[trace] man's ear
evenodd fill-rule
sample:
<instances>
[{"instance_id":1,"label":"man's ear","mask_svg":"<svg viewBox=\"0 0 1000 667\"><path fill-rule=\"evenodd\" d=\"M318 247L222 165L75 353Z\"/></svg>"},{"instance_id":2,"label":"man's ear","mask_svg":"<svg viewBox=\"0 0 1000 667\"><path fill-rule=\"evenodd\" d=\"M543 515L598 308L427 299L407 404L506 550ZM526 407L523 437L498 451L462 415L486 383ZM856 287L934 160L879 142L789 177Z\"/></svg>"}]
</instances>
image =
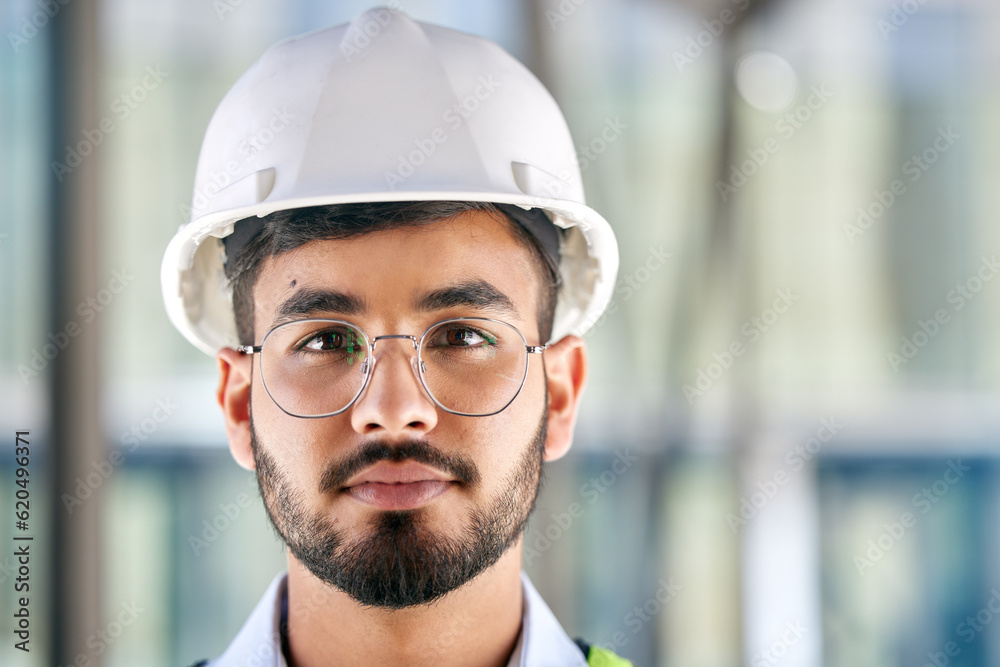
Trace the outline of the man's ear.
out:
<instances>
[{"instance_id":1,"label":"man's ear","mask_svg":"<svg viewBox=\"0 0 1000 667\"><path fill-rule=\"evenodd\" d=\"M549 461L559 459L567 453L571 446L578 407L587 376L587 363L585 343L579 336L568 335L553 344L549 345L543 354L547 379L548 407L547 435L545 445L544 460Z\"/></svg>"},{"instance_id":2,"label":"man's ear","mask_svg":"<svg viewBox=\"0 0 1000 667\"><path fill-rule=\"evenodd\" d=\"M217 391L217 400L222 410L231 453L239 465L248 470L253 470L255 466L251 443L250 424L250 391L252 375L252 359L250 355L244 355L232 348L222 348L217 355L219 371L219 385Z\"/></svg>"}]
</instances>

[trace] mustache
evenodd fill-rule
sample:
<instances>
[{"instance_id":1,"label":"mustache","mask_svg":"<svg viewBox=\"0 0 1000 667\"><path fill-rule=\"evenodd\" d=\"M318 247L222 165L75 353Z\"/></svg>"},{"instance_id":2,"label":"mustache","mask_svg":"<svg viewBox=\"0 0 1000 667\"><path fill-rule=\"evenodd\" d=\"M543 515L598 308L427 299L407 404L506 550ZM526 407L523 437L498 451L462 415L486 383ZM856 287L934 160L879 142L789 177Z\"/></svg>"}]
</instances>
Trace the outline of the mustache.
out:
<instances>
[{"instance_id":1,"label":"mustache","mask_svg":"<svg viewBox=\"0 0 1000 667\"><path fill-rule=\"evenodd\" d=\"M428 442L421 440L413 440L400 444L391 444L382 440L367 440L352 453L343 459L330 465L320 478L319 491L323 493L332 490L337 491L352 477L370 466L382 461L397 462L412 461L434 467L455 477L457 481L473 486L480 482L481 476L474 463L464 456L446 454L432 447Z\"/></svg>"}]
</instances>

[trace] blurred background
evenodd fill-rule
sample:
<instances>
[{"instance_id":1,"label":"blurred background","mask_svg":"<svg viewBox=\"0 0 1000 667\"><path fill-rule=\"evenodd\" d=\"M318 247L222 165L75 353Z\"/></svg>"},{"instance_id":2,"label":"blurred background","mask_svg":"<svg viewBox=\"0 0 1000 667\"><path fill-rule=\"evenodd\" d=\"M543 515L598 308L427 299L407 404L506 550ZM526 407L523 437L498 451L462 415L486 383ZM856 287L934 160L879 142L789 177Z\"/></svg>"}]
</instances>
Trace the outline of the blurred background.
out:
<instances>
[{"instance_id":1,"label":"blurred background","mask_svg":"<svg viewBox=\"0 0 1000 667\"><path fill-rule=\"evenodd\" d=\"M593 367L573 452L547 469L548 483L526 535L525 568L570 635L605 645L642 666L985 666L1000 662L1000 463L999 226L1000 5L989 0L438 0L399 0L391 5L421 20L488 37L526 63L548 86L568 116L590 203L615 226L622 259L614 303L587 338ZM221 654L285 559L263 513L253 478L231 460L214 398L216 363L187 344L168 322L160 298L159 265L165 245L188 214L199 143L214 108L242 72L272 43L297 33L346 22L374 3L306 0L4 0L0 6L0 503L0 616L15 613L13 535L32 535L30 654L17 650L8 630L0 647L0 665L173 666ZM29 430L31 526L15 529L14 433Z\"/></svg>"}]
</instances>

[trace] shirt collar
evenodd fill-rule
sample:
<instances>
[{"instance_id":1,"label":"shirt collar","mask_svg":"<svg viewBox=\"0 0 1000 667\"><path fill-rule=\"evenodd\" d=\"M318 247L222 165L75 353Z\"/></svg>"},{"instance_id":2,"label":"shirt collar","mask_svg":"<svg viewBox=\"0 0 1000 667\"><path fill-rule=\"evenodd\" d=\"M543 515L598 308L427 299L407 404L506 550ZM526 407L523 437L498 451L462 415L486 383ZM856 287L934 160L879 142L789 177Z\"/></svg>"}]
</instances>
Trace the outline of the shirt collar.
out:
<instances>
[{"instance_id":1,"label":"shirt collar","mask_svg":"<svg viewBox=\"0 0 1000 667\"><path fill-rule=\"evenodd\" d=\"M281 641L279 630L282 603L287 594L287 573L284 572L275 577L231 644L220 658L208 664L212 667L287 667L281 648Z\"/></svg>"},{"instance_id":2,"label":"shirt collar","mask_svg":"<svg viewBox=\"0 0 1000 667\"><path fill-rule=\"evenodd\" d=\"M556 665L572 667L587 667L587 662L582 652L566 633L543 599L534 587L526 573L522 570L520 574L524 601L521 636L508 664L508 667L530 667Z\"/></svg>"},{"instance_id":3,"label":"shirt collar","mask_svg":"<svg viewBox=\"0 0 1000 667\"><path fill-rule=\"evenodd\" d=\"M586 661L581 651L565 632L524 571L520 575L523 594L523 611L521 632L507 667L531 667L547 665L565 665L573 667L586 667ZM220 658L210 663L210 667L287 667L282 651L279 629L282 605L287 595L287 573L282 573L273 580L232 643Z\"/></svg>"}]
</instances>

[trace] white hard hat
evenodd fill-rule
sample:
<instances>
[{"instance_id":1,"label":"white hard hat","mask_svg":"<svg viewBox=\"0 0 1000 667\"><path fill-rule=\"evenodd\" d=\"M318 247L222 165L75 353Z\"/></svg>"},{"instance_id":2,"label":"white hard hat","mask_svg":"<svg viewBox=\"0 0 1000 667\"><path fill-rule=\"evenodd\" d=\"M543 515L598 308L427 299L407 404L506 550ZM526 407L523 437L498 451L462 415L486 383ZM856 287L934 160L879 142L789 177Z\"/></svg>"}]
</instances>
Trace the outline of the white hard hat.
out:
<instances>
[{"instance_id":1,"label":"white hard hat","mask_svg":"<svg viewBox=\"0 0 1000 667\"><path fill-rule=\"evenodd\" d=\"M496 44L480 38L415 21L393 10L382 8L365 11L351 23L301 35L273 46L243 75L223 99L208 126L199 157L190 222L181 227L166 249L160 273L166 309L173 324L198 348L213 356L221 347L238 345L230 285L224 271L225 252L221 239L232 233L236 221L285 209L345 203L432 200L489 202L543 209L555 225L563 229L560 268L563 285L556 308L552 340L570 333L581 335L596 321L610 301L619 264L615 233L601 215L585 205L581 177L570 133L555 100L526 68Z\"/></svg>"}]
</instances>

